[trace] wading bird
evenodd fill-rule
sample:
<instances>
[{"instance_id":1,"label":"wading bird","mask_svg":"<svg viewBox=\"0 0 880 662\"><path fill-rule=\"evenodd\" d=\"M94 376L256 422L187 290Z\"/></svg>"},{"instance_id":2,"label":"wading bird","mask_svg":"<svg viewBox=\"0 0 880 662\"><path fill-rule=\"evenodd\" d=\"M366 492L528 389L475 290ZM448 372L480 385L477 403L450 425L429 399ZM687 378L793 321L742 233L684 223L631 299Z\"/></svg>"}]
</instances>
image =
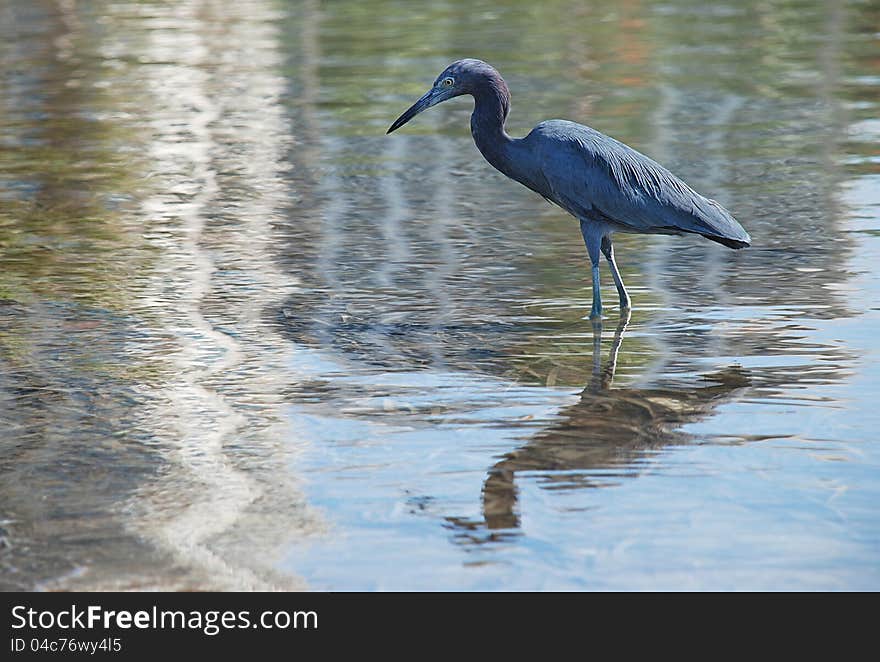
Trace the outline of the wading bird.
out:
<instances>
[{"instance_id":1,"label":"wading bird","mask_svg":"<svg viewBox=\"0 0 880 662\"><path fill-rule=\"evenodd\" d=\"M621 310L630 309L630 300L615 261L612 242L613 232L661 234L695 233L734 249L750 246L751 238L726 209L713 200L703 197L659 164L626 145L589 127L565 120L552 120L541 122L525 138L511 138L503 128L510 109L510 90L496 69L481 60L465 59L450 64L438 77L429 91L399 117L386 132L391 133L428 108L455 97L470 94L475 100L471 121L471 130L476 146L493 167L559 206L578 219L592 268L592 319L600 319L602 311L599 272L600 252L607 260L619 295Z\"/></svg>"}]
</instances>

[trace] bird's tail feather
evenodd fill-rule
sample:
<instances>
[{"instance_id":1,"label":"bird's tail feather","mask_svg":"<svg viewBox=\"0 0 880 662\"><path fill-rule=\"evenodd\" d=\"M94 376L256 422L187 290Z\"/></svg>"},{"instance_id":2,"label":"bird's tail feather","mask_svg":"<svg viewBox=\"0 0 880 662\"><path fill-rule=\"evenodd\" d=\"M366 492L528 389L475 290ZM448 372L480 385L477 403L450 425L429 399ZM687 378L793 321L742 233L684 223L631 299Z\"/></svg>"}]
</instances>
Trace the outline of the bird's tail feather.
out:
<instances>
[{"instance_id":1,"label":"bird's tail feather","mask_svg":"<svg viewBox=\"0 0 880 662\"><path fill-rule=\"evenodd\" d=\"M750 242L714 235L700 233L703 237L733 249L741 249L750 246Z\"/></svg>"}]
</instances>

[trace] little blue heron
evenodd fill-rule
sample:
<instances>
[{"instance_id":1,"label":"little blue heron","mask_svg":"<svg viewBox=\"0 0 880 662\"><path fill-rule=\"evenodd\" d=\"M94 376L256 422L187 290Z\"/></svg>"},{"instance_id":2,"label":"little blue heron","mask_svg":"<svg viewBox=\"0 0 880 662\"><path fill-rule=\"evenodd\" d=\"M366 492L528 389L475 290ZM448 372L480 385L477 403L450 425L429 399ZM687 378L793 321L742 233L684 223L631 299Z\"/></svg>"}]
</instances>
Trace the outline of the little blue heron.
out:
<instances>
[{"instance_id":1,"label":"little blue heron","mask_svg":"<svg viewBox=\"0 0 880 662\"><path fill-rule=\"evenodd\" d=\"M429 90L391 125L387 133L391 133L428 108L460 95L471 94L475 101L471 122L471 130L476 146L493 167L559 206L578 219L592 267L592 286L593 300L590 318L600 320L602 311L599 274L600 251L607 260L619 295L621 311L630 308L630 300L615 261L611 237L614 232L665 234L695 233L731 248L737 249L750 246L750 236L730 213L714 200L703 197L659 164L628 146L589 127L565 120L542 121L526 137L519 139L509 137L504 127L510 106L510 90L496 69L481 60L465 59L450 64L440 75Z\"/></svg>"}]
</instances>

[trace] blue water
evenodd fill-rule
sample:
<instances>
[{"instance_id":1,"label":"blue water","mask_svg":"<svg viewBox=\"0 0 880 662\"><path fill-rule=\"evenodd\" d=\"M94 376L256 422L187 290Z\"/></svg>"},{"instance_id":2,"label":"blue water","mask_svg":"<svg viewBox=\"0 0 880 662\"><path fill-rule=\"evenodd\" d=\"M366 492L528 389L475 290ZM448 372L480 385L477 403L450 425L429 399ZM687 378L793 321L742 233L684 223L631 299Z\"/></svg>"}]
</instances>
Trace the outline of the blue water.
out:
<instances>
[{"instance_id":1,"label":"blue water","mask_svg":"<svg viewBox=\"0 0 880 662\"><path fill-rule=\"evenodd\" d=\"M871 2L741 3L591 3L451 2L404 11L395 3L254 0L208 7L188 1L171 3L5 3L0 9L0 549L0 588L29 590L550 590L877 590L880 586L880 411L877 407L880 327L880 77L876 68L878 8ZM582 121L638 148L732 210L753 237L753 247L735 252L697 238L618 236L615 251L635 306L631 318L620 318L610 285L601 328L584 319L592 300L585 255L575 219L489 168L467 133L470 102L462 98L431 110L389 137L384 131L451 60L467 56L484 58L499 68L513 91L512 135L552 116Z\"/></svg>"}]
</instances>

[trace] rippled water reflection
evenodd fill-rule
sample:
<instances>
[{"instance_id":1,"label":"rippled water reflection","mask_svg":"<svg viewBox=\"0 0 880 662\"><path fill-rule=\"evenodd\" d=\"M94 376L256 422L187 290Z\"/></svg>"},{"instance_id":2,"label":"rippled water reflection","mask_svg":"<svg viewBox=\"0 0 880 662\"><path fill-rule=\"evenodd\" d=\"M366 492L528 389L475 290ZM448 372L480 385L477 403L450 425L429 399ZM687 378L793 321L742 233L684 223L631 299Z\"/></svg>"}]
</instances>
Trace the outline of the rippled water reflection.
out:
<instances>
[{"instance_id":1,"label":"rippled water reflection","mask_svg":"<svg viewBox=\"0 0 880 662\"><path fill-rule=\"evenodd\" d=\"M877 425L880 224L878 6L873 2L755 3L443 3L404 13L394 2L73 2L0 4L0 561L3 588L562 589L703 588L878 589L880 539ZM555 115L584 121L645 151L733 210L754 238L754 247L737 253L695 238L620 237L616 252L636 306L631 319L608 318L600 329L583 320L591 297L577 222L485 165L467 133L470 105L464 100L437 107L389 138L383 131L449 60L478 56L498 65L513 89L512 134Z\"/></svg>"}]
</instances>

